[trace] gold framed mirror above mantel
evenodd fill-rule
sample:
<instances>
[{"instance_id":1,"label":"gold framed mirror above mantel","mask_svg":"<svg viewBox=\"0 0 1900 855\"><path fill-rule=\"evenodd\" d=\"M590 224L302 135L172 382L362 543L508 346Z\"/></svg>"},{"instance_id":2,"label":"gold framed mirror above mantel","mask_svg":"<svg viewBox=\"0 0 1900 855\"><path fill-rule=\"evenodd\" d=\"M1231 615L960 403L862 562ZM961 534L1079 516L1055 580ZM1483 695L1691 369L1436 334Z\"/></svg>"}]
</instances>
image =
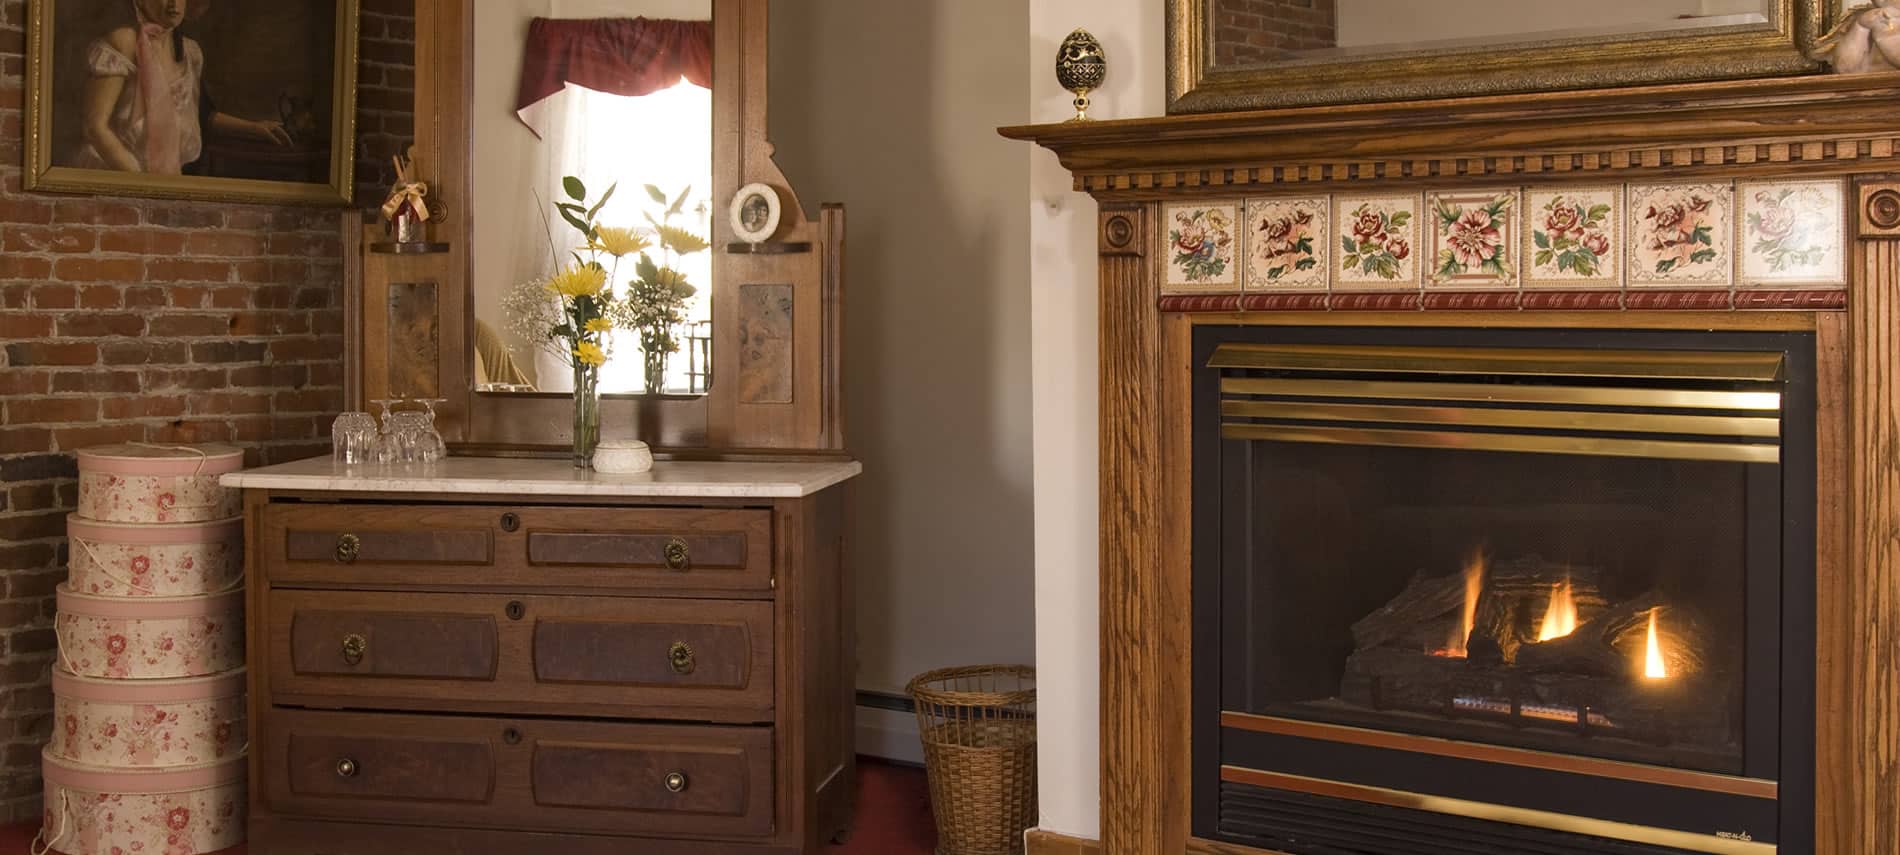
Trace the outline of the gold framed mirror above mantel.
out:
<instances>
[{"instance_id":1,"label":"gold framed mirror above mantel","mask_svg":"<svg viewBox=\"0 0 1900 855\"><path fill-rule=\"evenodd\" d=\"M1172 114L1567 90L1794 75L1814 72L1823 67L1806 54L1840 15L1844 0L1680 0L1578 4L1556 0L1458 0L1449 4L1423 4L1400 0L1168 0L1168 112ZM1538 1L1577 17L1567 22L1536 14ZM1415 20L1409 17L1443 9L1442 15Z\"/></svg>"},{"instance_id":2,"label":"gold framed mirror above mantel","mask_svg":"<svg viewBox=\"0 0 1900 855\"><path fill-rule=\"evenodd\" d=\"M662 456L687 458L843 456L844 445L839 397L844 214L841 206L824 206L811 218L773 161L766 136L767 0L711 0L713 52L710 214L702 226L711 246L710 320L711 386L696 394L604 394L601 406L601 439L643 439ZM475 192L475 0L417 0L415 160L444 216L431 221L430 253L389 253L381 223L347 229L353 261L347 298L348 399L356 409L382 398L440 398L439 427L454 454L555 455L571 453L573 398L568 392L506 392L483 389L477 364L475 225L493 205L520 205L524 200L483 200ZM781 220L770 242L757 246L741 241L725 213L727 200L751 183L772 187L781 201ZM644 196L639 187L621 187L623 196Z\"/></svg>"}]
</instances>

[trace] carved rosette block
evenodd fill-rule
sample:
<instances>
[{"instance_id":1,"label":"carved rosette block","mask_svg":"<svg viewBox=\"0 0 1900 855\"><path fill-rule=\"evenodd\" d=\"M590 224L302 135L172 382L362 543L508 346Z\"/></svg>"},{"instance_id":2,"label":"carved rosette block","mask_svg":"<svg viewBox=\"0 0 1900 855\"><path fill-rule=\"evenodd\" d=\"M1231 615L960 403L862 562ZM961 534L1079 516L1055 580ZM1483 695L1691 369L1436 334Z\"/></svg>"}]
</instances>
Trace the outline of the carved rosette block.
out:
<instances>
[{"instance_id":1,"label":"carved rosette block","mask_svg":"<svg viewBox=\"0 0 1900 855\"><path fill-rule=\"evenodd\" d=\"M1103 256L1145 256L1145 249L1141 236L1147 232L1145 208L1136 206L1103 208L1099 215L1098 253Z\"/></svg>"}]
</instances>

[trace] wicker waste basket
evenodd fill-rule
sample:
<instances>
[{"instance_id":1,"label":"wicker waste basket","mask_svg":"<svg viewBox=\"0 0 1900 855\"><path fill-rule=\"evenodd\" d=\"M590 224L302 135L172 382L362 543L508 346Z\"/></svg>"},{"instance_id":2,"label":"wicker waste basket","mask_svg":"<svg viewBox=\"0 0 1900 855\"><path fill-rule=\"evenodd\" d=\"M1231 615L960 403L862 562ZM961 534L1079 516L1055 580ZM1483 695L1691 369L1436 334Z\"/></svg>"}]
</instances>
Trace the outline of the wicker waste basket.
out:
<instances>
[{"instance_id":1,"label":"wicker waste basket","mask_svg":"<svg viewBox=\"0 0 1900 855\"><path fill-rule=\"evenodd\" d=\"M917 676L907 688L915 703L927 768L932 806L939 835L938 855L1020 855L1024 850L1024 832L1035 823L1038 814L1035 718L1035 673L1032 667L991 665L937 670Z\"/></svg>"}]
</instances>

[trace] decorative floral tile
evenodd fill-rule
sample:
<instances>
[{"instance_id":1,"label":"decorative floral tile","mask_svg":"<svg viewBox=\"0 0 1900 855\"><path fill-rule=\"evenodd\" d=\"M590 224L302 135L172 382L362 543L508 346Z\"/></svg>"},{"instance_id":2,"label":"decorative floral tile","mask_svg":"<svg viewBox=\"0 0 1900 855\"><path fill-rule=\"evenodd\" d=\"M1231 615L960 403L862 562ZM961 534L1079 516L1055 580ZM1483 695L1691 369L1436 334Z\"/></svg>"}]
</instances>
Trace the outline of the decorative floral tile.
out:
<instances>
[{"instance_id":1,"label":"decorative floral tile","mask_svg":"<svg viewBox=\"0 0 1900 855\"><path fill-rule=\"evenodd\" d=\"M1240 272L1237 259L1242 245L1236 204L1168 206L1164 226L1168 247L1169 266L1164 292L1238 292L1240 288Z\"/></svg>"},{"instance_id":2,"label":"decorative floral tile","mask_svg":"<svg viewBox=\"0 0 1900 855\"><path fill-rule=\"evenodd\" d=\"M1622 283L1623 209L1620 186L1595 188L1533 188L1526 191L1525 212L1524 284L1528 287L1593 288L1620 288Z\"/></svg>"},{"instance_id":3,"label":"decorative floral tile","mask_svg":"<svg viewBox=\"0 0 1900 855\"><path fill-rule=\"evenodd\" d=\"M1327 197L1294 199L1252 199L1246 204L1247 260L1245 289L1249 291L1287 289L1323 289L1327 286L1332 244L1329 230L1330 206Z\"/></svg>"},{"instance_id":4,"label":"decorative floral tile","mask_svg":"<svg viewBox=\"0 0 1900 855\"><path fill-rule=\"evenodd\" d=\"M1741 285L1845 285L1846 234L1843 223L1844 191L1841 181L1823 181L1742 183L1738 185Z\"/></svg>"},{"instance_id":5,"label":"decorative floral tile","mask_svg":"<svg viewBox=\"0 0 1900 855\"><path fill-rule=\"evenodd\" d=\"M1341 253L1333 268L1333 282L1336 287L1355 289L1414 289L1418 287L1420 270L1418 262L1418 220L1421 201L1418 195L1382 196L1339 195L1334 202L1333 231Z\"/></svg>"},{"instance_id":6,"label":"decorative floral tile","mask_svg":"<svg viewBox=\"0 0 1900 855\"><path fill-rule=\"evenodd\" d=\"M1631 185L1628 189L1627 254L1628 284L1633 287L1729 287L1734 280L1734 262L1731 245L1733 230L1733 187L1726 184L1671 184L1667 185Z\"/></svg>"},{"instance_id":7,"label":"decorative floral tile","mask_svg":"<svg viewBox=\"0 0 1900 855\"><path fill-rule=\"evenodd\" d=\"M1518 193L1512 190L1436 192L1428 194L1427 203L1432 225L1428 233L1430 245L1427 281L1431 285L1471 288L1515 287L1519 279L1516 241Z\"/></svg>"}]
</instances>

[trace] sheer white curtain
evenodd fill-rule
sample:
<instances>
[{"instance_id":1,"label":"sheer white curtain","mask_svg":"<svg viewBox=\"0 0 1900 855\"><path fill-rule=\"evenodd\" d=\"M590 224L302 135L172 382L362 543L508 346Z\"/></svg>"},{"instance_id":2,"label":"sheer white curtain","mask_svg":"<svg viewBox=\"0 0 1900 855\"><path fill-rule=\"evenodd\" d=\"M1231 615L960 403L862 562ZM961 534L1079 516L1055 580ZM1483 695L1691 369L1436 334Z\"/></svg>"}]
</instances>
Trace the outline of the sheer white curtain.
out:
<instances>
[{"instance_id":1,"label":"sheer white curtain","mask_svg":"<svg viewBox=\"0 0 1900 855\"><path fill-rule=\"evenodd\" d=\"M544 131L536 163L527 164L543 172L536 185L558 195L565 175L581 178L594 202L612 185L618 188L598 217L602 224L634 228L652 238L645 212L659 219L665 208L651 199L644 185L656 185L671 198L691 187L683 212L673 223L707 238L710 212L712 100L710 91L682 80L678 85L644 96L628 97L604 93L568 84L563 92L541 103L546 121L538 124ZM603 367L600 390L605 393L645 392L638 333L621 331L615 334L610 361ZM541 256L535 269L520 271L524 279L543 275L559 262L572 262L569 254L585 241L551 209L559 197L539 199L538 209L547 217L526 225L552 234L553 254ZM688 309L688 323L710 320L711 251L704 251L676 259L676 266L698 290ZM537 360L543 391L566 391L571 384L570 368L556 357L543 353ZM682 349L669 360L667 392L688 391L687 328L675 332ZM636 259L628 258L613 270L616 293L624 293ZM661 263L661 251L656 239L650 253Z\"/></svg>"}]
</instances>

